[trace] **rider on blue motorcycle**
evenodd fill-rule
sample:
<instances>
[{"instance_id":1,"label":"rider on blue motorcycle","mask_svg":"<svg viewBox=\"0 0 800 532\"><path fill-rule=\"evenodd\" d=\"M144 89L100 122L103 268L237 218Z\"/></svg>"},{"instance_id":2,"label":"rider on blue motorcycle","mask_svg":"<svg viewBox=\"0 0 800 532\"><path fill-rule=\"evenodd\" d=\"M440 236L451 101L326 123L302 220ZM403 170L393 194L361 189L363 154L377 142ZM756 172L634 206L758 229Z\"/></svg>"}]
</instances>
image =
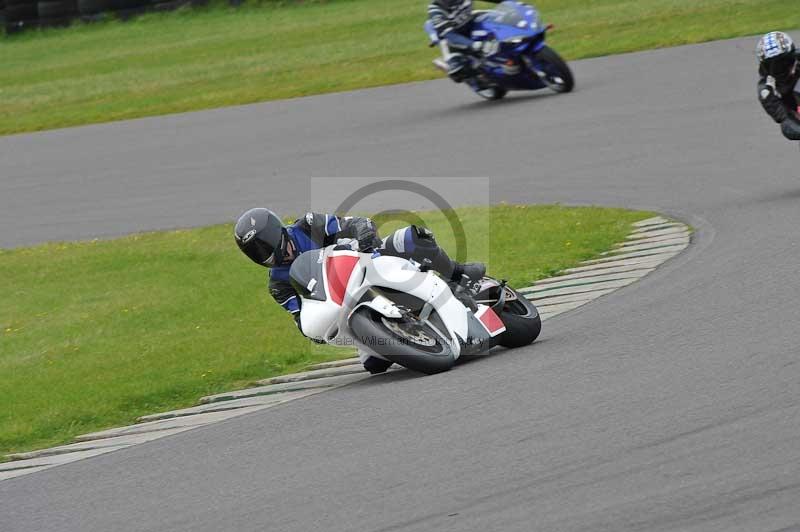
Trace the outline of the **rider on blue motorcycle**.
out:
<instances>
[{"instance_id":1,"label":"rider on blue motorcycle","mask_svg":"<svg viewBox=\"0 0 800 532\"><path fill-rule=\"evenodd\" d=\"M797 84L800 79L800 56L792 40L787 34L780 32L770 32L761 38L756 48L756 52L759 62L759 76L758 87L759 99L764 109L777 123L781 124L781 129L785 137L791 140L800 140L800 115L798 115L798 105L800 101L800 89Z\"/></svg>"},{"instance_id":2,"label":"rider on blue motorcycle","mask_svg":"<svg viewBox=\"0 0 800 532\"><path fill-rule=\"evenodd\" d=\"M473 19L472 0L433 0L428 7L428 18L433 24L439 38L446 41L452 53L447 59L448 75L452 80L459 83L467 79L472 75L471 62L468 56L492 55L496 51L497 43L493 41L474 41L471 37ZM491 3L499 3L503 0L485 0Z\"/></svg>"},{"instance_id":3,"label":"rider on blue motorcycle","mask_svg":"<svg viewBox=\"0 0 800 532\"><path fill-rule=\"evenodd\" d=\"M445 251L438 246L431 231L423 227L411 226L396 230L392 236L380 240L374 223L369 218L357 217L340 217L336 215L309 213L289 225L284 225L278 215L265 208L253 208L242 214L235 225L234 234L237 245L253 262L270 269L269 286L272 297L286 310L292 314L300 331L300 299L290 282L290 267L295 258L302 253L335 244L340 239L355 239L361 252L378 251L382 254L412 259L452 280L460 280L462 275L466 275L475 282L485 275L485 266L480 263L459 264L448 257ZM385 371L392 363L372 357L364 362L365 369L374 373Z\"/></svg>"}]
</instances>

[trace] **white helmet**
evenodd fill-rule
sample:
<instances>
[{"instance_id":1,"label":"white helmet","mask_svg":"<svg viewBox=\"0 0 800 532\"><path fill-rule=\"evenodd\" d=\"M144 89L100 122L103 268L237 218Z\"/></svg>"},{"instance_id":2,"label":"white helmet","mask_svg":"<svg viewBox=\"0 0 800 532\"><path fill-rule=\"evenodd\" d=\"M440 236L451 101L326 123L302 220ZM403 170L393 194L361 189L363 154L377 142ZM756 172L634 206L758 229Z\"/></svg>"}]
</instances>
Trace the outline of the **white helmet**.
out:
<instances>
[{"instance_id":1,"label":"white helmet","mask_svg":"<svg viewBox=\"0 0 800 532\"><path fill-rule=\"evenodd\" d=\"M794 43L790 36L782 32L769 32L761 38L758 43L756 49L756 54L765 74L771 75L777 77L785 77L791 73L796 61L795 52L796 48Z\"/></svg>"}]
</instances>

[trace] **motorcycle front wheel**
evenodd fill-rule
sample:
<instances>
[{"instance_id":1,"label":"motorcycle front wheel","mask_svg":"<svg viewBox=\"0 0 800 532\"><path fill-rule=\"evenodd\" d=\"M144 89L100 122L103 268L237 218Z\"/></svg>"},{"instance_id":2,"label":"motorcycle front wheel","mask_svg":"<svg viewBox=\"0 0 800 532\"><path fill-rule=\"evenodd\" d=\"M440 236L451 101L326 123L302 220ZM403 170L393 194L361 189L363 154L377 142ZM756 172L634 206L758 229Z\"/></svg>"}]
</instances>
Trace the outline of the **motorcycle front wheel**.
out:
<instances>
[{"instance_id":1,"label":"motorcycle front wheel","mask_svg":"<svg viewBox=\"0 0 800 532\"><path fill-rule=\"evenodd\" d=\"M404 318L388 318L367 307L361 307L350 317L350 327L358 343L379 354L386 359L412 370L428 374L439 373L451 369L455 363L455 356L447 339L443 338L436 330L426 324Z\"/></svg>"},{"instance_id":2,"label":"motorcycle front wheel","mask_svg":"<svg viewBox=\"0 0 800 532\"><path fill-rule=\"evenodd\" d=\"M476 89L475 92L477 94L481 97L487 100L499 100L505 97L507 93L507 90L503 88L495 86L496 87L492 87L481 89Z\"/></svg>"},{"instance_id":3,"label":"motorcycle front wheel","mask_svg":"<svg viewBox=\"0 0 800 532\"><path fill-rule=\"evenodd\" d=\"M566 63L554 50L545 45L532 59L532 65L542 82L553 91L560 93L567 93L573 91L575 83L573 75L570 68Z\"/></svg>"}]
</instances>

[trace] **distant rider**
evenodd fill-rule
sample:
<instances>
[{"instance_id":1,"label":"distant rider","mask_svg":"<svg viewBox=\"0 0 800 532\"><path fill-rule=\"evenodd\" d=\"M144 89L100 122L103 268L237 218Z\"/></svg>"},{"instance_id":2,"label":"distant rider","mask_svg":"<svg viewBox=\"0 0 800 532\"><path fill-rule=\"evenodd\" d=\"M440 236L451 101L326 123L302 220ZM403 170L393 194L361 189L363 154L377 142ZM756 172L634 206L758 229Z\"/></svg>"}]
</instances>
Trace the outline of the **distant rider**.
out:
<instances>
[{"instance_id":1,"label":"distant rider","mask_svg":"<svg viewBox=\"0 0 800 532\"><path fill-rule=\"evenodd\" d=\"M472 73L470 56L492 55L496 50L497 43L493 41L476 41L471 38L473 22L472 0L433 0L428 7L428 18L432 23L440 39L447 41L451 54L447 59L448 69L448 76L454 81L459 83L469 78ZM499 3L503 0L485 0L491 3Z\"/></svg>"},{"instance_id":2,"label":"distant rider","mask_svg":"<svg viewBox=\"0 0 800 532\"><path fill-rule=\"evenodd\" d=\"M265 208L253 208L242 214L235 225L234 234L237 245L256 264L269 268L269 287L272 297L286 310L292 314L301 332L300 313L300 299L291 284L289 275L292 262L302 253L335 244L340 239L355 239L363 253L378 250L381 254L411 259L436 271L451 280L460 280L463 273L473 280L479 280L485 273L485 265L478 263L460 264L452 260L438 245L431 231L423 227L411 226L400 229L381 241L378 237L375 225L369 218L357 217L341 217L329 214L308 213L290 225L284 225L278 215ZM363 360L365 369L373 373L383 372L391 366L390 362L372 357Z\"/></svg>"},{"instance_id":3,"label":"distant rider","mask_svg":"<svg viewBox=\"0 0 800 532\"><path fill-rule=\"evenodd\" d=\"M792 40L787 34L780 32L772 32L763 36L758 43L756 51L759 62L759 73L758 90L760 102L765 110L777 123L781 124L781 130L785 137L791 140L800 140L800 115L798 115L798 104L800 104L800 69L798 63L800 57Z\"/></svg>"}]
</instances>

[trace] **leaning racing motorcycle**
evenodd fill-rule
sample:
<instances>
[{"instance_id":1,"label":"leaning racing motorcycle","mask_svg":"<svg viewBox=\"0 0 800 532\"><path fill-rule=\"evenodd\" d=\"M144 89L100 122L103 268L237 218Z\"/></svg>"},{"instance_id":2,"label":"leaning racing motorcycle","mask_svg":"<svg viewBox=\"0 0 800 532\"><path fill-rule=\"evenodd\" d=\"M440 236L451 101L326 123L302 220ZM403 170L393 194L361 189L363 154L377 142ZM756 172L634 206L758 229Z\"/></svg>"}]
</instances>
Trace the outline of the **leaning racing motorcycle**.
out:
<instances>
[{"instance_id":1,"label":"leaning racing motorcycle","mask_svg":"<svg viewBox=\"0 0 800 532\"><path fill-rule=\"evenodd\" d=\"M574 87L574 77L569 67L556 51L546 44L546 33L554 26L543 24L536 9L520 1L504 1L491 10L473 12L472 40L493 43L493 52L486 54L480 58L468 57L474 74L465 81L474 92L483 98L491 100L502 99L510 90L535 90L547 88L560 93L571 92ZM425 30L428 34L431 46L439 45L443 56L434 60L434 64L443 71L448 72L447 61L451 54L446 40L440 39L430 20L425 25Z\"/></svg>"},{"instance_id":2,"label":"leaning racing motorcycle","mask_svg":"<svg viewBox=\"0 0 800 532\"><path fill-rule=\"evenodd\" d=\"M457 360L485 353L495 346L518 347L532 343L541 331L541 319L535 306L503 281L485 277L479 283L471 283L465 275L459 283L448 282L414 262L402 258L355 251L347 245L339 244L299 255L290 268L290 279L301 300L301 327L306 336L332 345L357 347L365 353L426 374L433 374L451 369Z\"/></svg>"}]
</instances>

